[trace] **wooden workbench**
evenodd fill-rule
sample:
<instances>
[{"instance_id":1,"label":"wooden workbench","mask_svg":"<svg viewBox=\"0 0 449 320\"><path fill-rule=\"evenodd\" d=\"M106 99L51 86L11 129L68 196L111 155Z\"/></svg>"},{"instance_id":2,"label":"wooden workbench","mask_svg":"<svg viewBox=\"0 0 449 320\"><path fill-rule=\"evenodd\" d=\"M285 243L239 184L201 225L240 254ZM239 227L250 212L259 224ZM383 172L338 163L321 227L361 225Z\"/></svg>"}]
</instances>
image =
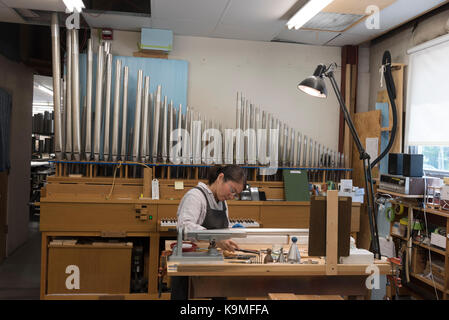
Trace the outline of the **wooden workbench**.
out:
<instances>
[{"instance_id":1,"label":"wooden workbench","mask_svg":"<svg viewBox=\"0 0 449 320\"><path fill-rule=\"evenodd\" d=\"M160 232L158 221L162 218L175 217L180 200L155 200L140 197L144 192L145 185L142 179L127 179L119 178L115 179L103 177L94 178L66 177L49 177L47 185L43 188L40 203L40 230L42 234L41 271L41 299L97 299L107 297L126 299L158 299L158 273L160 249L160 239L165 238L175 239L176 234L172 232ZM74 289L73 294L49 294L47 286L47 282L52 275L48 274L48 262L49 242L56 237L83 238L87 237L106 238L127 238L131 240L135 238L144 238L146 242L146 274L148 278L148 292L142 293L117 292L113 294L88 294L78 295ZM230 218L246 218L256 220L265 228L309 228L310 202L264 201L228 201ZM360 203L353 203L351 230L354 234L360 230ZM193 181L188 183L196 185Z\"/></svg>"},{"instance_id":2,"label":"wooden workbench","mask_svg":"<svg viewBox=\"0 0 449 320\"><path fill-rule=\"evenodd\" d=\"M369 291L365 284L367 277L371 275L373 266L366 264L338 264L336 268L336 274L329 274L327 265L323 259L307 257L301 249L302 261L308 262L310 260L317 261L319 264L281 264L277 263L265 264L238 264L226 262L219 264L195 264L168 262L167 267L167 276L172 277L184 276L189 278L189 298L232 297L237 297L241 298L250 297L266 298L269 293L291 293L299 295L337 295L360 298L364 299L369 296ZM392 271L390 264L385 261L375 260L374 264L379 270L379 274L388 274Z\"/></svg>"}]
</instances>

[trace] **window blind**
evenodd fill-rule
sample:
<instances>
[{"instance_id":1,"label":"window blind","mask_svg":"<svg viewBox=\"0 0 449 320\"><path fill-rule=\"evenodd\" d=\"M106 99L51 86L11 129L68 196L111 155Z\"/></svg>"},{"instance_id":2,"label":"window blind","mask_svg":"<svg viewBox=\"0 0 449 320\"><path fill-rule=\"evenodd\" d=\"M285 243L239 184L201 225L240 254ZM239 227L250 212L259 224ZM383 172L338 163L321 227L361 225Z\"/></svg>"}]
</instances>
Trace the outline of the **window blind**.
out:
<instances>
[{"instance_id":1,"label":"window blind","mask_svg":"<svg viewBox=\"0 0 449 320\"><path fill-rule=\"evenodd\" d=\"M405 143L408 146L419 145L449 145L449 36L444 36L408 51L410 55L408 83L407 108Z\"/></svg>"}]
</instances>

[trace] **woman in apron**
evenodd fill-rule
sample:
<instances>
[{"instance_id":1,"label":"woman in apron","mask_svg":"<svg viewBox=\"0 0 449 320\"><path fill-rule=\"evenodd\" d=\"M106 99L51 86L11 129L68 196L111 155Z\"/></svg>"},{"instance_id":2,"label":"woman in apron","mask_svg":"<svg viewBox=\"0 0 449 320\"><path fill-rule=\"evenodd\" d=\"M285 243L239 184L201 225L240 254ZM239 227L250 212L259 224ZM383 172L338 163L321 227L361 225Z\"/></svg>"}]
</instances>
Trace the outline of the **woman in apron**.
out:
<instances>
[{"instance_id":1,"label":"woman in apron","mask_svg":"<svg viewBox=\"0 0 449 320\"><path fill-rule=\"evenodd\" d=\"M241 193L246 183L246 178L244 170L240 167L236 165L229 165L227 166L215 166L210 168L208 174L208 183L199 182L197 186L188 191L181 200L177 213L177 229L181 227L186 231L191 231L209 229L221 229L229 227L228 207L225 200L231 200ZM173 277L171 282L172 292L172 299L187 299L187 278L181 277ZM217 241L216 246L224 250L233 251L239 247L232 239Z\"/></svg>"}]
</instances>

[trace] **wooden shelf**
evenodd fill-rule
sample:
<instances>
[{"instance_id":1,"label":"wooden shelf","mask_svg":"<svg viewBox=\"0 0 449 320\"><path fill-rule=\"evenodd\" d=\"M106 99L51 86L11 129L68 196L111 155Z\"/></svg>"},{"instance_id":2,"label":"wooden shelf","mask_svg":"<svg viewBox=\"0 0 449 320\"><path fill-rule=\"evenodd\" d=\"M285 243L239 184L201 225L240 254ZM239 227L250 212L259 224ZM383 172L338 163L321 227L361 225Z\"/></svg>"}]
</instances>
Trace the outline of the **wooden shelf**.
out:
<instances>
[{"instance_id":1,"label":"wooden shelf","mask_svg":"<svg viewBox=\"0 0 449 320\"><path fill-rule=\"evenodd\" d=\"M420 243L417 241L413 240L413 244L432 251L438 254L445 256L446 254L447 253L443 250L435 247ZM406 241L408 240L404 237L398 235L392 234L390 235L393 237L398 238L404 241Z\"/></svg>"},{"instance_id":2,"label":"wooden shelf","mask_svg":"<svg viewBox=\"0 0 449 320\"><path fill-rule=\"evenodd\" d=\"M381 189L377 189L377 193L384 193L400 197L405 198L422 198L425 196L423 195L410 195L402 194L391 191Z\"/></svg>"},{"instance_id":3,"label":"wooden shelf","mask_svg":"<svg viewBox=\"0 0 449 320\"><path fill-rule=\"evenodd\" d=\"M413 210L415 210L446 218L445 227L446 231L449 232L449 211L439 210L431 208L421 208L421 207L409 200L416 199L423 199L423 196L417 196L405 195L384 190L378 190L379 193L385 193L402 198L403 201L397 201L397 199L391 201L392 204L401 204L408 208L407 212L404 211L403 216L413 216ZM442 284L415 273L410 272L410 276L432 287L434 287L438 290L443 293L443 299L448 299L449 291L446 284L449 276L446 271L444 279L445 283ZM423 248L444 257L446 269L448 268L449 262L449 254L448 249L443 249L430 244L426 244L413 240L412 242L412 246ZM407 238L390 233L390 234L393 237L407 242ZM409 228L410 226L410 220L409 222Z\"/></svg>"},{"instance_id":4,"label":"wooden shelf","mask_svg":"<svg viewBox=\"0 0 449 320\"><path fill-rule=\"evenodd\" d=\"M428 279L420 275L412 273L410 273L410 276L414 277L414 278L423 282L433 287L434 286L434 282L430 279ZM436 289L442 292L444 292L444 286L439 283L435 281L435 285Z\"/></svg>"}]
</instances>

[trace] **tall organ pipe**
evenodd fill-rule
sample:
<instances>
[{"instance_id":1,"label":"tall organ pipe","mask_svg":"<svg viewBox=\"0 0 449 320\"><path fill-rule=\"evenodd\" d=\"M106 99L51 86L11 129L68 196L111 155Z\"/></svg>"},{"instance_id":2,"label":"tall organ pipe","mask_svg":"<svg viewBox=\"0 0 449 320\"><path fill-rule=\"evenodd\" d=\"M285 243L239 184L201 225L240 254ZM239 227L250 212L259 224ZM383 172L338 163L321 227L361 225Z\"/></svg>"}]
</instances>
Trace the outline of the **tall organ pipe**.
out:
<instances>
[{"instance_id":1,"label":"tall organ pipe","mask_svg":"<svg viewBox=\"0 0 449 320\"><path fill-rule=\"evenodd\" d=\"M93 62L92 39L88 39L87 60L87 64L86 99L86 126L85 124L86 131L85 152L87 160L90 160L92 153L92 94Z\"/></svg>"},{"instance_id":2,"label":"tall organ pipe","mask_svg":"<svg viewBox=\"0 0 449 320\"><path fill-rule=\"evenodd\" d=\"M61 109L61 72L60 68L61 64L60 55L60 37L58 15L56 12L52 13L51 24L52 48L52 59L53 81L53 88L54 96L53 94L54 110L54 124L55 154L57 160L62 160L62 152Z\"/></svg>"},{"instance_id":3,"label":"tall organ pipe","mask_svg":"<svg viewBox=\"0 0 449 320\"><path fill-rule=\"evenodd\" d=\"M119 131L118 133L119 127L120 103L120 99L121 65L121 60L117 59L116 64L115 75L114 98L113 120L112 141L112 161L116 161L119 152L118 147Z\"/></svg>"},{"instance_id":4,"label":"tall organ pipe","mask_svg":"<svg viewBox=\"0 0 449 320\"><path fill-rule=\"evenodd\" d=\"M110 125L111 103L111 99L112 77L112 54L108 53L107 55L106 72L106 85L105 108L105 114L104 137L104 145L103 143L104 159L109 162L110 146Z\"/></svg>"},{"instance_id":5,"label":"tall organ pipe","mask_svg":"<svg viewBox=\"0 0 449 320\"><path fill-rule=\"evenodd\" d=\"M122 129L121 150L121 154L120 158L123 162L127 160L127 151L126 153L127 147L127 118L128 86L128 76L129 70L128 66L124 66L123 85L123 95L122 116Z\"/></svg>"},{"instance_id":6,"label":"tall organ pipe","mask_svg":"<svg viewBox=\"0 0 449 320\"><path fill-rule=\"evenodd\" d=\"M158 85L155 100L154 107L153 134L153 162L156 163L158 159L159 139L159 134L160 116L161 94L161 87L162 86Z\"/></svg>"},{"instance_id":7,"label":"tall organ pipe","mask_svg":"<svg viewBox=\"0 0 449 320\"><path fill-rule=\"evenodd\" d=\"M66 105L65 104L66 126L66 143L65 141L66 159L68 160L72 160L72 99L71 95L72 89L72 54L72 34L70 30L67 30L66 35L66 97L65 101Z\"/></svg>"},{"instance_id":8,"label":"tall organ pipe","mask_svg":"<svg viewBox=\"0 0 449 320\"><path fill-rule=\"evenodd\" d=\"M133 151L133 161L136 162L138 161L138 157L140 141L140 123L141 119L142 91L143 71L139 69L137 79L136 102L135 111L134 124Z\"/></svg>"},{"instance_id":9,"label":"tall organ pipe","mask_svg":"<svg viewBox=\"0 0 449 320\"><path fill-rule=\"evenodd\" d=\"M147 152L148 126L148 122L149 100L149 89L150 83L149 85L150 80L149 76L145 76L144 91L144 96L143 94L144 99L143 106L142 118L141 139L141 150L140 154L141 162L145 162Z\"/></svg>"},{"instance_id":10,"label":"tall organ pipe","mask_svg":"<svg viewBox=\"0 0 449 320\"><path fill-rule=\"evenodd\" d=\"M102 107L103 85L102 78L104 66L103 64L104 58L103 59L104 49L101 44L98 49L97 62L96 92L95 103L95 109L94 132L94 157L95 161L99 161L100 153L101 124L102 116Z\"/></svg>"}]
</instances>

